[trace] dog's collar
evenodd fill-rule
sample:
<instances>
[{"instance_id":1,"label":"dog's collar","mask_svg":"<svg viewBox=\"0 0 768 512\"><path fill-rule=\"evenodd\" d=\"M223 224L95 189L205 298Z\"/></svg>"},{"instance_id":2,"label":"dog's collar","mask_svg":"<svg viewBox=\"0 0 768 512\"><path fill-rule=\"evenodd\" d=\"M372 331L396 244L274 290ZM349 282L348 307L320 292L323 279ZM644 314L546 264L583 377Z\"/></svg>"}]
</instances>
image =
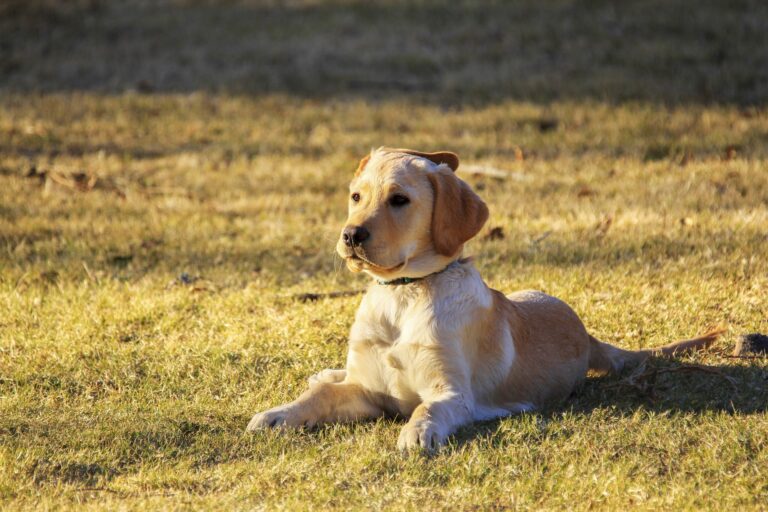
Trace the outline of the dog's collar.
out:
<instances>
[{"instance_id":1,"label":"dog's collar","mask_svg":"<svg viewBox=\"0 0 768 512\"><path fill-rule=\"evenodd\" d=\"M383 285L390 286L394 286L405 285L413 283L444 272L450 268L458 265L463 262L462 258L457 260L455 260L442 269L433 273L424 276L418 277L403 277L391 280L377 280L378 284Z\"/></svg>"}]
</instances>

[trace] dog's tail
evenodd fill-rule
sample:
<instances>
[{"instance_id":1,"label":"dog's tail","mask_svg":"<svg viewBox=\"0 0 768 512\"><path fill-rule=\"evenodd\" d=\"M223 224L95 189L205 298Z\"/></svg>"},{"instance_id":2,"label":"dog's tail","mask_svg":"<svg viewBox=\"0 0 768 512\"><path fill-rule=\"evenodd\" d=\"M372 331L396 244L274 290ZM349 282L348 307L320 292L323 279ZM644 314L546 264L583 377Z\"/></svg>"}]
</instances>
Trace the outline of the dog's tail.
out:
<instances>
[{"instance_id":1,"label":"dog's tail","mask_svg":"<svg viewBox=\"0 0 768 512\"><path fill-rule=\"evenodd\" d=\"M614 373L619 373L624 367L637 365L652 356L673 356L692 351L706 348L714 342L725 331L721 329L716 329L693 339L675 342L659 347L634 351L622 349L613 345L603 342L590 335L589 369L601 374Z\"/></svg>"}]
</instances>

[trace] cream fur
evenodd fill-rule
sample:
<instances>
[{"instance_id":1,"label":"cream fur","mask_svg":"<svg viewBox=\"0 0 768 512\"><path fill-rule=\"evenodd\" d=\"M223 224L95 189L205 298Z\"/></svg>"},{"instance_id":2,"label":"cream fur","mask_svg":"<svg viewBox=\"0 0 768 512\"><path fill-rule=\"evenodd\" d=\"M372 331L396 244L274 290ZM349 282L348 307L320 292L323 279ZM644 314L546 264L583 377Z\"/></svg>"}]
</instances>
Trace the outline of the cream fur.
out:
<instances>
[{"instance_id":1,"label":"cream fur","mask_svg":"<svg viewBox=\"0 0 768 512\"><path fill-rule=\"evenodd\" d=\"M393 413L410 418L397 441L400 448L434 450L462 424L530 411L568 397L590 369L609 371L651 355L653 351L629 352L595 340L587 332L577 315L564 302L536 291L519 292L508 297L488 287L470 261L459 259L464 241L478 232L488 215L484 203L445 165L430 161L459 163L452 153L425 154L381 148L362 161L349 193L359 195L359 201L350 200L348 225L367 227L371 237L354 249L340 239L337 249L352 271L365 271L376 279L421 278L414 283L396 286L374 282L361 301L351 331L345 370L325 370L310 378L310 388L293 402L254 415L247 429L312 426L324 422L354 421ZM713 334L659 350L673 354L677 347L689 348L707 345L717 336ZM456 233L435 232L455 229L439 215L452 215L460 210L472 225L455 225ZM457 244L448 256L435 249L438 235ZM392 194L406 195L411 201L405 206L391 206ZM445 204L448 199L435 196L438 190L450 194L456 204ZM436 187L434 179L446 180Z\"/></svg>"}]
</instances>

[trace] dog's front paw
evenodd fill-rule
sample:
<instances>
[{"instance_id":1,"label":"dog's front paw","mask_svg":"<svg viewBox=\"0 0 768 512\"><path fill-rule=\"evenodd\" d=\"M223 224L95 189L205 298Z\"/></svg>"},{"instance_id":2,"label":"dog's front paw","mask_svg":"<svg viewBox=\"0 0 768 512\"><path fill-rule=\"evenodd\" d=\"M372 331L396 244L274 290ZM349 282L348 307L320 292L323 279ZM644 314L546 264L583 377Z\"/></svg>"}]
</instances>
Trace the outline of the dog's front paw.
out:
<instances>
[{"instance_id":1,"label":"dog's front paw","mask_svg":"<svg viewBox=\"0 0 768 512\"><path fill-rule=\"evenodd\" d=\"M439 427L438 425L430 421L420 421L412 423L408 423L401 431L398 442L398 448L402 451L420 451L432 453L438 450L446 442L446 436Z\"/></svg>"},{"instance_id":2,"label":"dog's front paw","mask_svg":"<svg viewBox=\"0 0 768 512\"><path fill-rule=\"evenodd\" d=\"M304 421L296 408L289 405L283 405L254 415L247 426L246 431L253 431L271 428L294 428L307 426L307 422Z\"/></svg>"}]
</instances>

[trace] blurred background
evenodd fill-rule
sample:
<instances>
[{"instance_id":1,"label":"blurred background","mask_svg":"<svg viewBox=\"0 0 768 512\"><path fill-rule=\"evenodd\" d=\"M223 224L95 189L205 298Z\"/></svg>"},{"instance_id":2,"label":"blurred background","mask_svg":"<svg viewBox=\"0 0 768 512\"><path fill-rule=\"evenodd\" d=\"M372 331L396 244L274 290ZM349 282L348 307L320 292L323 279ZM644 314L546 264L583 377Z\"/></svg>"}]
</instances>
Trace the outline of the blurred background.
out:
<instances>
[{"instance_id":1,"label":"blurred background","mask_svg":"<svg viewBox=\"0 0 768 512\"><path fill-rule=\"evenodd\" d=\"M127 1L93 0L4 0L0 6L0 87L6 90L57 92L63 91L173 93L200 91L249 94L281 93L312 98L362 98L370 100L406 96L438 102L444 106L469 105L511 99L541 102L566 99L610 101L643 100L666 103L724 103L746 106L764 103L768 90L768 5L760 0L704 1L662 0L615 2L594 0L572 1L373 1L144 0Z\"/></svg>"}]
</instances>

